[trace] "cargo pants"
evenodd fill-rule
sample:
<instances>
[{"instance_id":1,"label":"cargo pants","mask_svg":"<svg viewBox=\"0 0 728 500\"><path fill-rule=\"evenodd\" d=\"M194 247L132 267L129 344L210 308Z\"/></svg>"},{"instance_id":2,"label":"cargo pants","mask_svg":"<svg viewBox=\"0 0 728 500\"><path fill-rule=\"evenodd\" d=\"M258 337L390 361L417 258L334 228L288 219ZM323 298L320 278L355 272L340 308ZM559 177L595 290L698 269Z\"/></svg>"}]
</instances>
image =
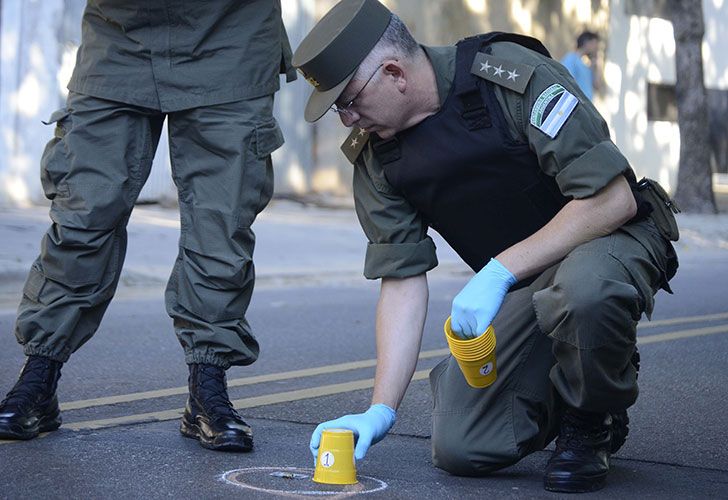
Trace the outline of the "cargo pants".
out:
<instances>
[{"instance_id":1,"label":"cargo pants","mask_svg":"<svg viewBox=\"0 0 728 500\"><path fill-rule=\"evenodd\" d=\"M45 194L51 201L51 226L42 240L40 254L30 269L18 311L15 334L26 355L39 355L63 362L95 333L117 287L127 245L127 223L141 188L148 177L165 115L155 110L73 93L69 95L66 107L54 113L49 122L55 124L54 138L47 144L42 157L41 174ZM181 223L178 255L166 291L166 306L188 363L208 363L224 367L252 364L260 350L245 316L254 285L253 253L255 238L251 226L257 214L266 206L273 193L273 173L270 154L284 142L272 113L273 95L258 98L167 113L173 179L178 189Z\"/></svg>"},{"instance_id":2,"label":"cargo pants","mask_svg":"<svg viewBox=\"0 0 728 500\"><path fill-rule=\"evenodd\" d=\"M636 325L643 313L651 316L655 293L661 288L670 289L667 283L678 267L672 244L662 237L651 219L647 219L577 247L562 261L546 270L531 285L509 292L493 324L496 334L497 380L485 389L472 388L466 382L455 360L449 357L436 366L429 375L434 401L432 435L433 461L436 466L456 475L478 476L512 465L530 453L543 449L556 436L564 406L595 412L619 412L635 403L638 393L635 367L631 361L636 345Z\"/></svg>"}]
</instances>

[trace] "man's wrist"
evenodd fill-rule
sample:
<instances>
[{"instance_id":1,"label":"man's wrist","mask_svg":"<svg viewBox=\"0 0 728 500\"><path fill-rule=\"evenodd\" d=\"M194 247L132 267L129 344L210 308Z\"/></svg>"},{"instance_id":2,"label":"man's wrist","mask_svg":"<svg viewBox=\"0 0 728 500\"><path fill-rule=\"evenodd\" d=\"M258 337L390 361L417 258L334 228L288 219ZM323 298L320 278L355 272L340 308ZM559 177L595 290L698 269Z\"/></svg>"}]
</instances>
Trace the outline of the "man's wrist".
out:
<instances>
[{"instance_id":1,"label":"man's wrist","mask_svg":"<svg viewBox=\"0 0 728 500\"><path fill-rule=\"evenodd\" d=\"M514 274L499 261L495 258L491 258L486 267L497 276L503 280L503 281L509 288L514 285L518 281Z\"/></svg>"},{"instance_id":2,"label":"man's wrist","mask_svg":"<svg viewBox=\"0 0 728 500\"><path fill-rule=\"evenodd\" d=\"M382 416L392 425L393 425L396 420L396 410L387 405L383 403L377 403L371 405L367 412L372 412Z\"/></svg>"}]
</instances>

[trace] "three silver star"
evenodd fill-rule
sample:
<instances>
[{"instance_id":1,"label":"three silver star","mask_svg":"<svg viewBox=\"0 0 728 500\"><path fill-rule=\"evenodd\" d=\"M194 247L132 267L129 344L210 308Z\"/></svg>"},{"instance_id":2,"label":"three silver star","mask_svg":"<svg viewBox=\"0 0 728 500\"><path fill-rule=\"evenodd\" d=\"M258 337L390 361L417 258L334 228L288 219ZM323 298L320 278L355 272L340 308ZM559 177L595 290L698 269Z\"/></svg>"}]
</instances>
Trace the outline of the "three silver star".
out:
<instances>
[{"instance_id":1,"label":"three silver star","mask_svg":"<svg viewBox=\"0 0 728 500\"><path fill-rule=\"evenodd\" d=\"M366 134L366 130L362 128L359 128L358 135L359 136L364 136Z\"/></svg>"},{"instance_id":2,"label":"three silver star","mask_svg":"<svg viewBox=\"0 0 728 500\"><path fill-rule=\"evenodd\" d=\"M356 147L358 143L358 139L355 137L354 137L351 142L350 147L352 148Z\"/></svg>"},{"instance_id":3,"label":"three silver star","mask_svg":"<svg viewBox=\"0 0 728 500\"><path fill-rule=\"evenodd\" d=\"M492 67L489 63L487 59L485 62L486 63L481 63L481 66L480 71L483 71L488 72L488 70Z\"/></svg>"},{"instance_id":4,"label":"three silver star","mask_svg":"<svg viewBox=\"0 0 728 500\"><path fill-rule=\"evenodd\" d=\"M507 80L513 80L515 83L516 78L521 75L518 75L515 69L512 71L508 71L508 75Z\"/></svg>"},{"instance_id":5,"label":"three silver star","mask_svg":"<svg viewBox=\"0 0 728 500\"><path fill-rule=\"evenodd\" d=\"M502 65L497 66L499 67L494 67L494 76L502 77L502 72L503 74L505 70L502 69Z\"/></svg>"}]
</instances>

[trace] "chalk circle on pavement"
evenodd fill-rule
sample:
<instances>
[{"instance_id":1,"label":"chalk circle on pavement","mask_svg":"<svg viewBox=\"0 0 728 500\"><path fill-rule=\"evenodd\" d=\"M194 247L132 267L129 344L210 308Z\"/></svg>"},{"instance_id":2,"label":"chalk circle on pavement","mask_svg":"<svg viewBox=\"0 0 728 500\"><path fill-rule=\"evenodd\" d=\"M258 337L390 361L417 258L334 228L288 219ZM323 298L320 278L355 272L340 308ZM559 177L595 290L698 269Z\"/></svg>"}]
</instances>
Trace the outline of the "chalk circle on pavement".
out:
<instances>
[{"instance_id":1,"label":"chalk circle on pavement","mask_svg":"<svg viewBox=\"0 0 728 500\"><path fill-rule=\"evenodd\" d=\"M359 483L351 485L329 485L316 483L312 480L314 469L290 467L250 467L227 471L220 477L224 482L242 488L284 496L351 496L378 492L387 488L388 484L381 480L360 474L356 475Z\"/></svg>"}]
</instances>

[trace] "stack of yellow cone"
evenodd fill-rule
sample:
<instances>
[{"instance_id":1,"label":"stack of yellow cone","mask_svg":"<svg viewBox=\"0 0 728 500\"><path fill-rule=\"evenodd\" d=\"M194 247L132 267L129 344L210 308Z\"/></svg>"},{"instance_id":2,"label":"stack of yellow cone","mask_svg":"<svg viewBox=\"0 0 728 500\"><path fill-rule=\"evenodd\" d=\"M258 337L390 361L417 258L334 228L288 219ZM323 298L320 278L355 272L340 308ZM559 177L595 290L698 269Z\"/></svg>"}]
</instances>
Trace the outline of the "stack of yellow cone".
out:
<instances>
[{"instance_id":1,"label":"stack of yellow cone","mask_svg":"<svg viewBox=\"0 0 728 500\"><path fill-rule=\"evenodd\" d=\"M468 384L476 388L484 388L495 382L497 376L496 363L496 340L494 328L491 324L484 333L473 339L463 339L454 334L451 328L451 318L447 318L444 327L445 335L452 355L456 360Z\"/></svg>"}]
</instances>

